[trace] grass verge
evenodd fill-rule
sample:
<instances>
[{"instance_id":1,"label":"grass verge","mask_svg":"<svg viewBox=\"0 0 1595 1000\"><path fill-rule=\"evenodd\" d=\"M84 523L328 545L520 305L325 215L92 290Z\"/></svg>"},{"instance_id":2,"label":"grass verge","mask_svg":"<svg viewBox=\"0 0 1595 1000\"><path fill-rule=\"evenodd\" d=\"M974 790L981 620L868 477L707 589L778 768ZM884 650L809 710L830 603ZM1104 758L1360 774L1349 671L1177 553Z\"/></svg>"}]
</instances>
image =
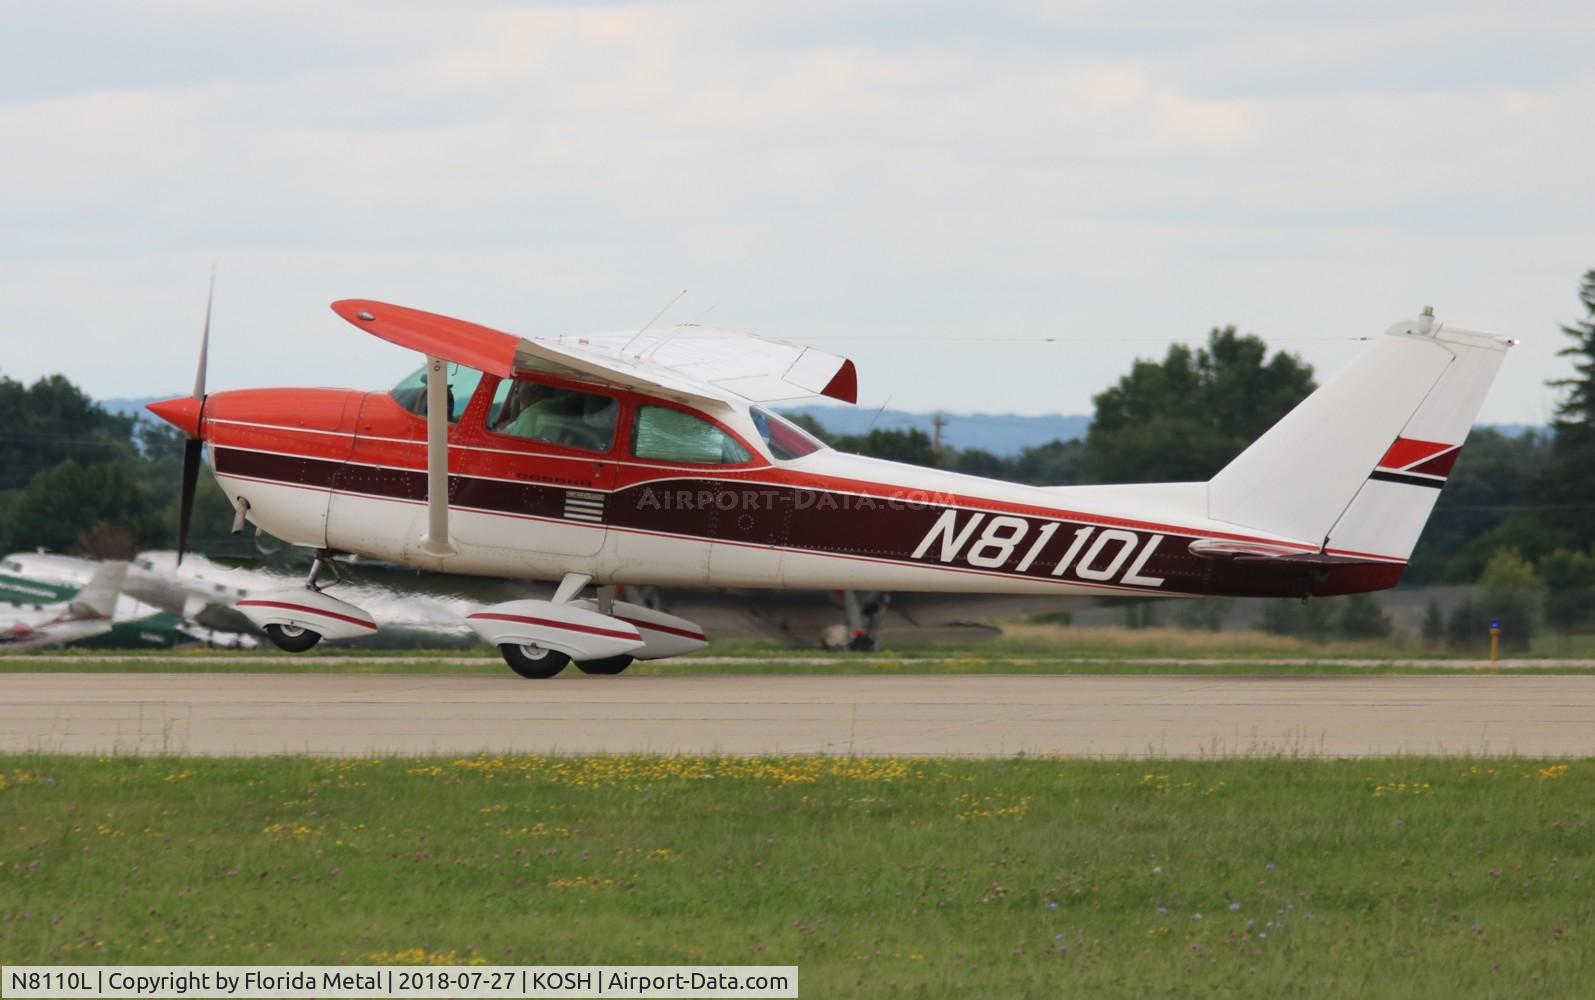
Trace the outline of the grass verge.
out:
<instances>
[{"instance_id":1,"label":"grass verge","mask_svg":"<svg viewBox=\"0 0 1595 1000\"><path fill-rule=\"evenodd\" d=\"M1282 759L1138 763L1034 759L978 761L858 758L502 757L395 759L188 759L0 756L0 959L7 963L193 962L798 963L805 996L1313 995L1583 995L1595 966L1592 821L1595 763L1405 758L1353 762Z\"/></svg>"}]
</instances>

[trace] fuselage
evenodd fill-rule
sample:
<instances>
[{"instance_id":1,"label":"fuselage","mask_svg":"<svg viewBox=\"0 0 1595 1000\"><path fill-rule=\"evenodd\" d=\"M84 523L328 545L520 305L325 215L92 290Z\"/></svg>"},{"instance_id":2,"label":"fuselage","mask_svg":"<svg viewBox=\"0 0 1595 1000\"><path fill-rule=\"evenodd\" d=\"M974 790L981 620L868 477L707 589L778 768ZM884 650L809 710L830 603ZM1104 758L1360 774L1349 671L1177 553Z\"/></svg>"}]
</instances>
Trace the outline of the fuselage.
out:
<instances>
[{"instance_id":1,"label":"fuselage","mask_svg":"<svg viewBox=\"0 0 1595 1000\"><path fill-rule=\"evenodd\" d=\"M426 421L404 384L392 393L331 389L259 389L216 393L205 399L202 427L217 482L260 528L289 542L455 573L552 580L575 571L607 584L1012 593L1288 596L1339 594L1393 586L1405 561L1361 552L1356 565L1278 566L1205 558L1192 552L1192 543L1215 540L1293 552L1319 553L1319 542L1264 534L1204 517L1203 484L1053 488L1032 487L838 453L758 407L729 405L712 410L612 386L553 378L502 380L457 368L451 378L449 445L449 531L455 554L441 559L420 548L426 528ZM531 438L506 421L511 403L526 384L603 404L546 414Z\"/></svg>"}]
</instances>

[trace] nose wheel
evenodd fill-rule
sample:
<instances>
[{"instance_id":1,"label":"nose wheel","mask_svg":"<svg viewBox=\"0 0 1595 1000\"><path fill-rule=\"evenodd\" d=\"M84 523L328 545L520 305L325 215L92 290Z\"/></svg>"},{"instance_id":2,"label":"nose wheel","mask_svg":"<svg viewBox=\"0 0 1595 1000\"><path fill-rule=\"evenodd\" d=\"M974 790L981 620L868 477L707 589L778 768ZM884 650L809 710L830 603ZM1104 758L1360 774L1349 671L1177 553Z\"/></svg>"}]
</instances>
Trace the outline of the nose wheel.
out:
<instances>
[{"instance_id":1,"label":"nose wheel","mask_svg":"<svg viewBox=\"0 0 1595 1000\"><path fill-rule=\"evenodd\" d=\"M296 653L307 651L319 643L322 637L320 633L298 625L280 624L269 624L264 626L264 631L270 641L279 648L287 652Z\"/></svg>"}]
</instances>

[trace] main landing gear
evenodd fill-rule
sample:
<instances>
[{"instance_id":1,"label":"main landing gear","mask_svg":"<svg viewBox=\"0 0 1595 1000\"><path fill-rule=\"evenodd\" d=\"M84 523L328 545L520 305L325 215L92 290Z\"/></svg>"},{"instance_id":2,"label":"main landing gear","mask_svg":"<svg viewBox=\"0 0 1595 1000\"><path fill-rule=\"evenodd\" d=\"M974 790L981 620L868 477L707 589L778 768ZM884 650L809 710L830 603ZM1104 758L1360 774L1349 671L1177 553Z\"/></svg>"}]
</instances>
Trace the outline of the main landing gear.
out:
<instances>
[{"instance_id":1,"label":"main landing gear","mask_svg":"<svg viewBox=\"0 0 1595 1000\"><path fill-rule=\"evenodd\" d=\"M504 643L498 646L502 655L513 671L521 677L529 679L545 679L553 677L563 670L572 660L569 654L532 644Z\"/></svg>"},{"instance_id":2,"label":"main landing gear","mask_svg":"<svg viewBox=\"0 0 1595 1000\"><path fill-rule=\"evenodd\" d=\"M532 644L503 643L499 647L501 654L514 672L523 678L532 679L547 679L556 675L573 662L584 673L591 675L619 675L636 660L631 654L621 654L596 660L574 661L569 654Z\"/></svg>"},{"instance_id":3,"label":"main landing gear","mask_svg":"<svg viewBox=\"0 0 1595 1000\"><path fill-rule=\"evenodd\" d=\"M378 629L371 616L360 608L322 593L318 581L324 570L337 580L337 570L328 553L318 551L303 588L249 596L237 602L236 608L262 630L274 645L287 652L298 653L308 651L324 639L355 638L374 634Z\"/></svg>"},{"instance_id":4,"label":"main landing gear","mask_svg":"<svg viewBox=\"0 0 1595 1000\"><path fill-rule=\"evenodd\" d=\"M550 679L572 662L590 676L620 674L636 660L674 656L704 648L707 638L695 623L644 606L616 600L614 585L599 585L596 600L577 597L591 583L590 575L567 574L550 600L520 600L495 605L468 616L467 621L484 640L498 647L507 664L516 674L529 679Z\"/></svg>"},{"instance_id":5,"label":"main landing gear","mask_svg":"<svg viewBox=\"0 0 1595 1000\"><path fill-rule=\"evenodd\" d=\"M596 599L578 597L592 580L586 574L567 574L550 600L523 600L497 604L467 616L467 622L483 639L497 647L514 673L529 679L550 679L574 662L580 671L592 675L617 675L637 660L662 658L695 651L707 645L707 638L697 624L641 605L615 600L615 586L599 585ZM316 557L303 588L249 596L235 604L279 649L296 654L308 651L322 640L354 638L374 634L378 627L368 612L324 593L318 584L323 573L339 578L329 552L320 552Z\"/></svg>"}]
</instances>

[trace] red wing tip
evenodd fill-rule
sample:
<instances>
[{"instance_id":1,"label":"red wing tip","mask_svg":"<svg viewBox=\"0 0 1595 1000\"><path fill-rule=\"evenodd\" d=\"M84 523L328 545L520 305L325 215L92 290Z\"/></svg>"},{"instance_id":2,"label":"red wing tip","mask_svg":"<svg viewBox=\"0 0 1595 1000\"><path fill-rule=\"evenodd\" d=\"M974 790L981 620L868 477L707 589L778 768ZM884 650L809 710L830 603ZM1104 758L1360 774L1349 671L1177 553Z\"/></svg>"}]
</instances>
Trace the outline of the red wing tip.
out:
<instances>
[{"instance_id":1,"label":"red wing tip","mask_svg":"<svg viewBox=\"0 0 1595 1000\"><path fill-rule=\"evenodd\" d=\"M851 360L845 358L842 365L821 392L821 395L850 403L857 403L857 375L855 366Z\"/></svg>"},{"instance_id":2,"label":"red wing tip","mask_svg":"<svg viewBox=\"0 0 1595 1000\"><path fill-rule=\"evenodd\" d=\"M363 325L374 320L381 310L389 308L388 304L373 300L355 299L345 299L332 302L329 307L339 316L352 323Z\"/></svg>"}]
</instances>

